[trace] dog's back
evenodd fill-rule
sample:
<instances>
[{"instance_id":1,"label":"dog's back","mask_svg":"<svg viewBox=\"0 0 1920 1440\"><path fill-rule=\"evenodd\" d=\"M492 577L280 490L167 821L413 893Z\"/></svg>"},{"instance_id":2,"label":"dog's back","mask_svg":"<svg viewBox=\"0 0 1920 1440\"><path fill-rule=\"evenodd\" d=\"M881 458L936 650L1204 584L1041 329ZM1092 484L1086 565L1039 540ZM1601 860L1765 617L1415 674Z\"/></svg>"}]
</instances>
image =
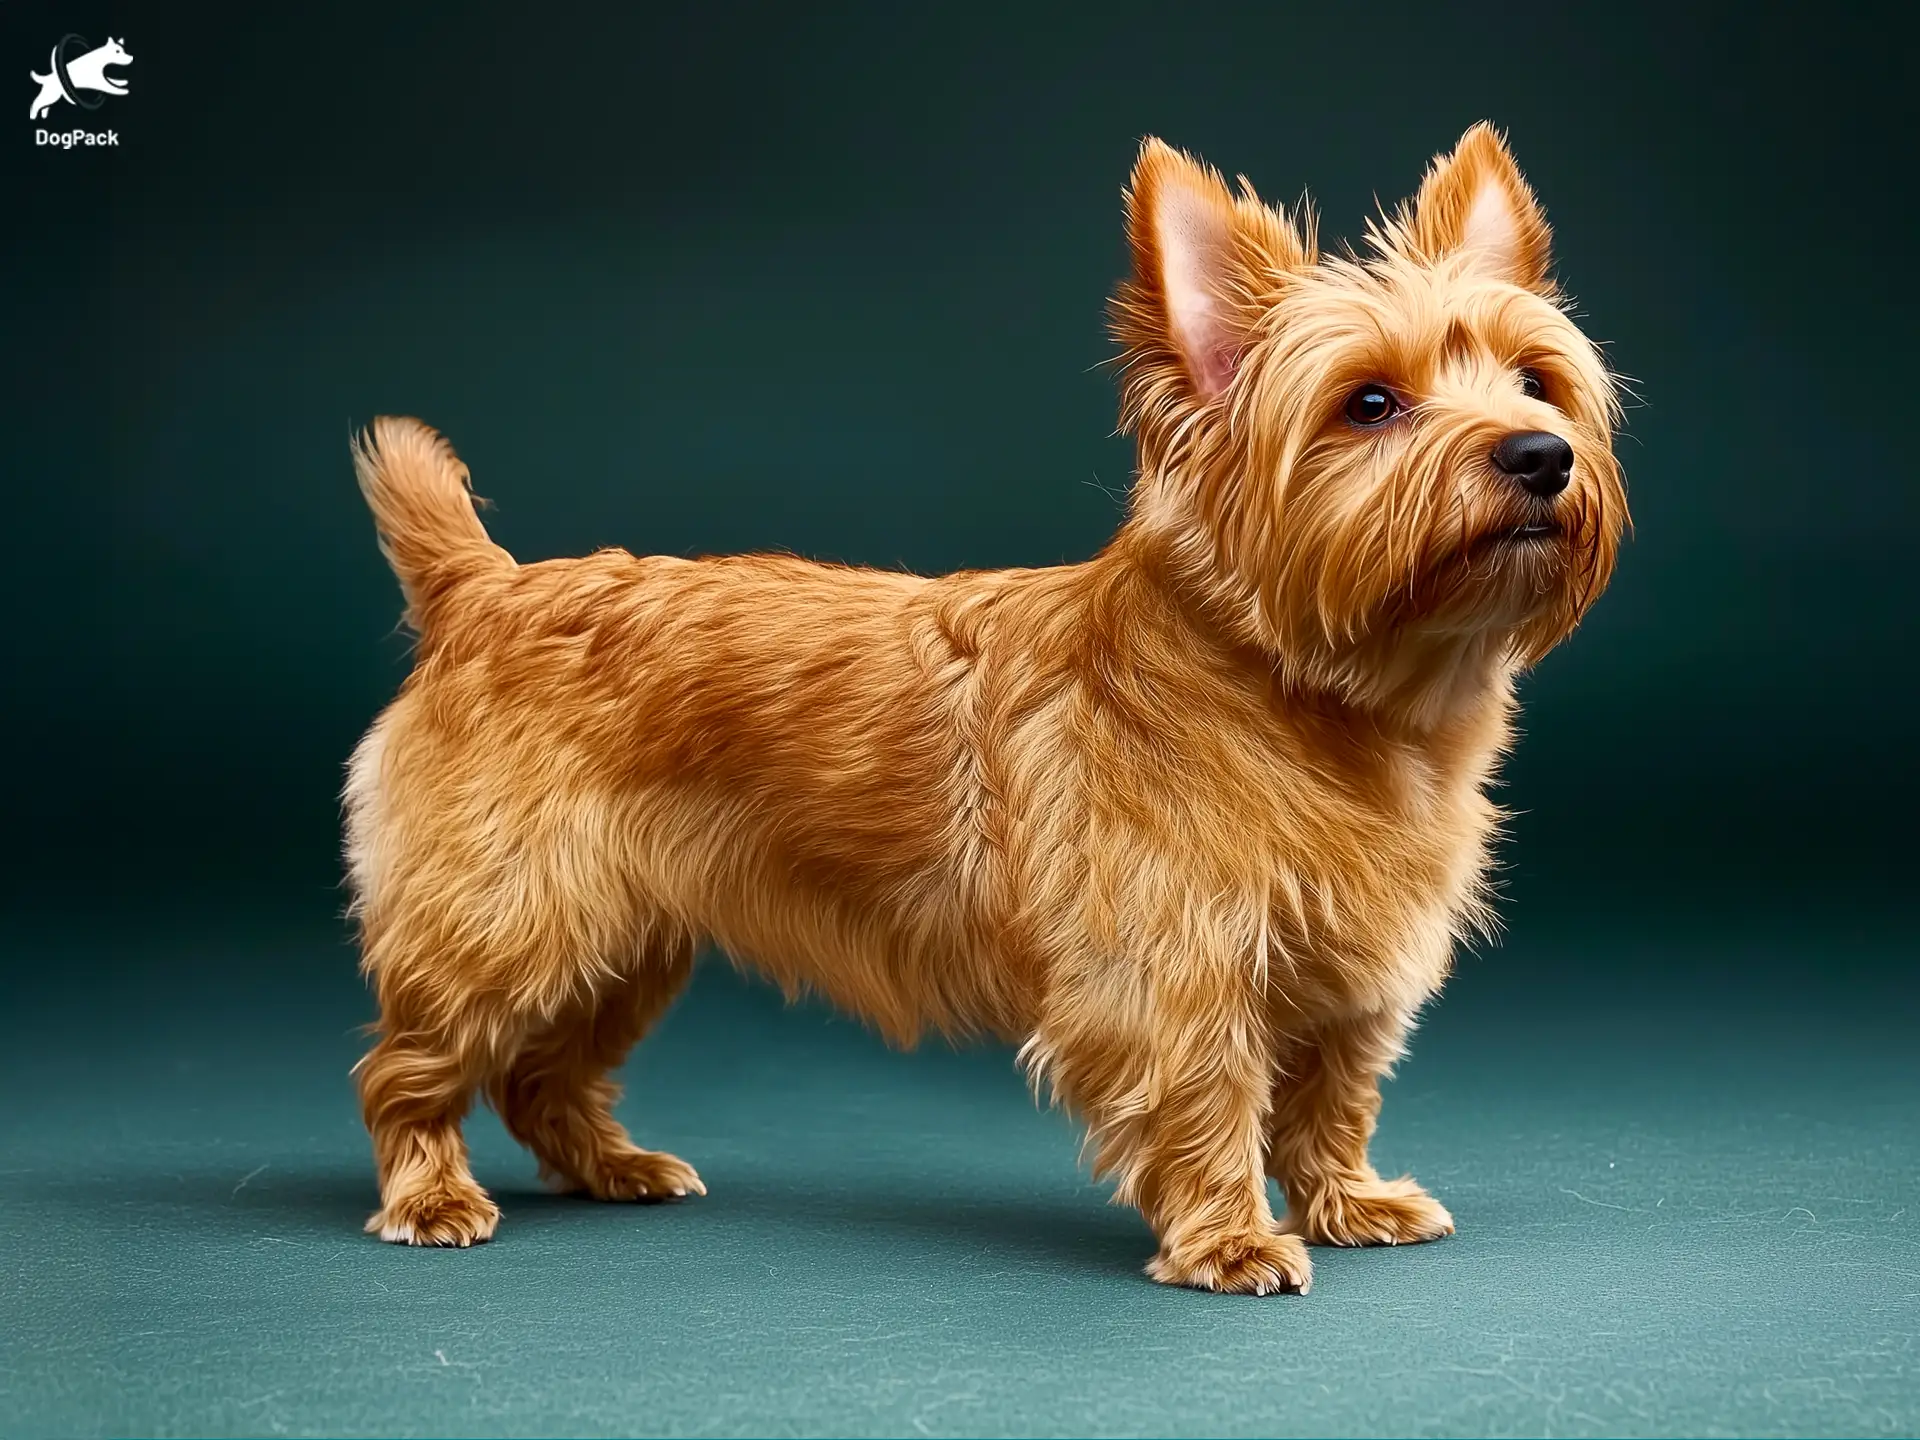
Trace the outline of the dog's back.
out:
<instances>
[{"instance_id":1,"label":"dog's back","mask_svg":"<svg viewBox=\"0 0 1920 1440\"><path fill-rule=\"evenodd\" d=\"M367 968L388 999L419 993L447 1006L515 996L536 1016L550 1013L599 973L624 970L636 955L709 941L765 970L791 992L816 988L904 1043L925 1030L1022 1032L1028 1018L1016 967L976 963L1007 892L976 832L994 820L972 796L983 784L970 746L969 631L1018 576L917 577L764 555L694 561L611 552L519 566L485 535L452 448L418 421L381 419L356 451L360 479L420 638L413 675L355 752L346 793L349 861Z\"/></svg>"}]
</instances>

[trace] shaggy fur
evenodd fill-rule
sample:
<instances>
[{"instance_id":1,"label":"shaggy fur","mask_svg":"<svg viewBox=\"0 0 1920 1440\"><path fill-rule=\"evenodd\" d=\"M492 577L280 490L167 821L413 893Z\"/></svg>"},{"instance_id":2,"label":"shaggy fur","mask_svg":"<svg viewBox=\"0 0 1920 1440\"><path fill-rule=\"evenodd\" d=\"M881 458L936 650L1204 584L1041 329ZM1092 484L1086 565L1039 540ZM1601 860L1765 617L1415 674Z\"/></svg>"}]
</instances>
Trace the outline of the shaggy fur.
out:
<instances>
[{"instance_id":1,"label":"shaggy fur","mask_svg":"<svg viewBox=\"0 0 1920 1440\"><path fill-rule=\"evenodd\" d=\"M693 561L613 552L522 566L488 540L451 447L418 421L382 418L356 448L358 474L420 639L414 672L354 754L346 794L349 860L367 972L381 1002L377 1042L357 1070L382 1196L368 1229L393 1242L463 1246L492 1236L499 1212L468 1172L460 1125L473 1095L484 1094L554 1182L614 1201L703 1193L691 1166L636 1146L613 1115L611 1072L684 986L700 944L861 1016L902 1047L928 1031L1017 1041L1028 1073L1086 1122L1092 1162L1157 1233L1154 1279L1236 1293L1307 1290L1310 1244L1396 1244L1450 1234L1449 1213L1410 1180L1383 1180L1366 1156L1383 1079L1462 935L1487 924L1483 878L1500 814L1483 794L1511 734L1515 675L1568 634L1607 581L1626 508L1612 451L1614 387L1550 285L1546 222L1498 136L1478 126L1428 173L1415 203L1372 227L1369 258L1320 258L1311 230L1156 140L1144 146L1126 199L1135 270L1115 301L1126 425L1139 439L1139 471L1127 521L1104 551L1082 565L925 578L762 555ZM1557 432L1576 457L1564 492L1539 500L1492 463L1494 445L1515 431ZM1387 387L1405 408L1378 426L1350 419L1351 396ZM1271 1213L1267 1177L1285 1189L1287 1215Z\"/></svg>"}]
</instances>

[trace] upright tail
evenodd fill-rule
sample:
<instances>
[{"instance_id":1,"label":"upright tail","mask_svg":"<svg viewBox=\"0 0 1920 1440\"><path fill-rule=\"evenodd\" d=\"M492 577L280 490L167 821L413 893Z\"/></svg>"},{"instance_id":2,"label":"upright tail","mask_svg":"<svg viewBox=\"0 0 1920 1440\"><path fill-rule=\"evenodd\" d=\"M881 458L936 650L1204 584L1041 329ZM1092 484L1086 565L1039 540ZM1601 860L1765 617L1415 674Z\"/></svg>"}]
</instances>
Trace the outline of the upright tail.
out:
<instances>
[{"instance_id":1,"label":"upright tail","mask_svg":"<svg viewBox=\"0 0 1920 1440\"><path fill-rule=\"evenodd\" d=\"M438 605L461 583L482 574L512 569L514 560L491 541L477 515L467 470L445 438L418 419L383 415L357 437L351 446L360 488L373 513L383 551L399 579L407 604L407 624L424 634Z\"/></svg>"}]
</instances>

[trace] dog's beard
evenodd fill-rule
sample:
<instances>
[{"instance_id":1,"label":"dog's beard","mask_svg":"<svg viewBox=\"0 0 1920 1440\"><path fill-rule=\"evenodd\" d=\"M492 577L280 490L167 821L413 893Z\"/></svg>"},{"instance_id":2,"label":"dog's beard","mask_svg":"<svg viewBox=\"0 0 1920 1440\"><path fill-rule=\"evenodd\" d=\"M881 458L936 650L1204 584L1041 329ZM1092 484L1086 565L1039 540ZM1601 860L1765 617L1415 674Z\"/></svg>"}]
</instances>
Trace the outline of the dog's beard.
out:
<instances>
[{"instance_id":1,"label":"dog's beard","mask_svg":"<svg viewBox=\"0 0 1920 1440\"><path fill-rule=\"evenodd\" d=\"M1490 452L1502 431L1476 416L1430 429L1403 450L1347 475L1334 473L1305 504L1343 493L1351 498L1328 506L1320 555L1337 573L1323 573L1313 582L1317 608L1331 635L1375 632L1384 625L1453 633L1538 631L1556 641L1572 628L1603 587L1610 569L1615 528L1604 508L1613 461L1606 447L1578 438L1573 482L1555 496L1537 499L1491 467ZM1304 548L1295 559L1312 560Z\"/></svg>"},{"instance_id":2,"label":"dog's beard","mask_svg":"<svg viewBox=\"0 0 1920 1440\"><path fill-rule=\"evenodd\" d=\"M1267 565L1263 583L1243 583L1234 588L1257 593L1277 671L1304 688L1328 691L1369 708L1399 712L1417 724L1433 724L1480 692L1502 666L1531 665L1569 634L1607 581L1613 541L1598 485L1575 485L1549 503L1535 501L1487 470L1484 459L1412 473L1404 453L1395 472L1373 475L1335 465L1313 474L1281 504L1279 522L1235 558ZM1435 448L1427 458L1444 463L1455 448L1474 454L1477 440Z\"/></svg>"}]
</instances>

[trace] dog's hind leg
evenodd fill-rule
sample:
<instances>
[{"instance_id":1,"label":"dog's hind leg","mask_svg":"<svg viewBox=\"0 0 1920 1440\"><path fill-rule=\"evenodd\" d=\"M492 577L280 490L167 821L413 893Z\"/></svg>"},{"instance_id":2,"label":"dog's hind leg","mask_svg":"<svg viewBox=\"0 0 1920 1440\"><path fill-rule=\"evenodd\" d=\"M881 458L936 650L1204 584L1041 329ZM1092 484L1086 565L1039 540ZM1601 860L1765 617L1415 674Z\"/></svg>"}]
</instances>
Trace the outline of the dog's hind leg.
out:
<instances>
[{"instance_id":1,"label":"dog's hind leg","mask_svg":"<svg viewBox=\"0 0 1920 1440\"><path fill-rule=\"evenodd\" d=\"M491 1238L500 1212L470 1173L460 1125L498 1037L479 1023L428 1022L408 1005L383 1004L382 1037L356 1069L364 1119L374 1144L382 1207L367 1221L367 1230L390 1242L429 1246L467 1246Z\"/></svg>"},{"instance_id":2,"label":"dog's hind leg","mask_svg":"<svg viewBox=\"0 0 1920 1440\"><path fill-rule=\"evenodd\" d=\"M489 1097L511 1132L538 1157L544 1176L558 1187L610 1201L665 1200L706 1192L694 1169L673 1155L638 1148L612 1112L621 1090L608 1075L673 1003L691 975L694 947L689 940L677 937L648 941L615 979L606 980L531 1035L507 1068L489 1081Z\"/></svg>"},{"instance_id":3,"label":"dog's hind leg","mask_svg":"<svg viewBox=\"0 0 1920 1440\"><path fill-rule=\"evenodd\" d=\"M436 893L440 905L381 905L363 932L364 963L380 998L379 1040L355 1069L364 1118L373 1141L382 1203L365 1227L391 1243L462 1247L490 1239L500 1212L470 1174L461 1126L474 1094L512 1061L528 1035L553 1019L586 987L586 977L571 959L567 927L502 923L477 923L474 917L488 914L489 896Z\"/></svg>"}]
</instances>

